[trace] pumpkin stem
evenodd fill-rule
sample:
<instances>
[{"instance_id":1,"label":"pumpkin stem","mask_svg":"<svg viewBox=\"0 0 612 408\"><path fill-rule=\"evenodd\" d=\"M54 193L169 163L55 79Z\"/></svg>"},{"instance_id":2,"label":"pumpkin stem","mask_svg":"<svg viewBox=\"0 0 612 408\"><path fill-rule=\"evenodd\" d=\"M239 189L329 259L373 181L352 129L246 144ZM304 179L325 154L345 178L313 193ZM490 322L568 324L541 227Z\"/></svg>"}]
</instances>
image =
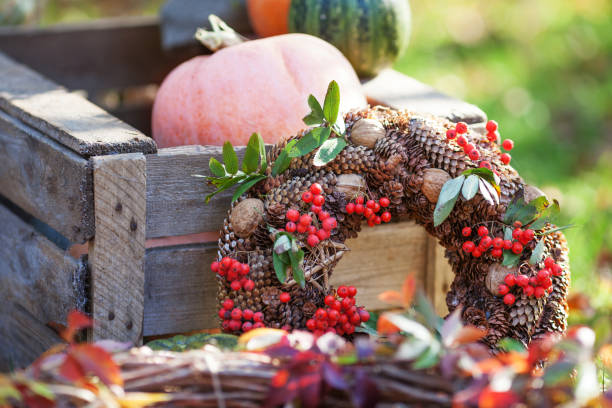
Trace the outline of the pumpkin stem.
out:
<instances>
[{"instance_id":1,"label":"pumpkin stem","mask_svg":"<svg viewBox=\"0 0 612 408\"><path fill-rule=\"evenodd\" d=\"M212 32L202 28L198 28L195 34L195 39L201 42L206 47L213 52L223 48L239 44L249 40L242 36L235 31L216 15L211 14L208 18L212 28Z\"/></svg>"}]
</instances>

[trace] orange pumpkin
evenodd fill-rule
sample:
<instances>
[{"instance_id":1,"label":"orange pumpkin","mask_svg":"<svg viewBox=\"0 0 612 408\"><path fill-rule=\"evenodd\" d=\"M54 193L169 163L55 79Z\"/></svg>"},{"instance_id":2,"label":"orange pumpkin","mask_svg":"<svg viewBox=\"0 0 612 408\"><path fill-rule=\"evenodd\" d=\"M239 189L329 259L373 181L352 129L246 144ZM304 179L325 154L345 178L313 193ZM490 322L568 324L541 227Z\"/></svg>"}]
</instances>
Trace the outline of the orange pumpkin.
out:
<instances>
[{"instance_id":1,"label":"orange pumpkin","mask_svg":"<svg viewBox=\"0 0 612 408\"><path fill-rule=\"evenodd\" d=\"M247 0L247 9L250 21L254 31L259 37L266 37L288 33L288 16L291 0Z\"/></svg>"},{"instance_id":2,"label":"orange pumpkin","mask_svg":"<svg viewBox=\"0 0 612 408\"><path fill-rule=\"evenodd\" d=\"M245 145L253 132L259 132L266 143L276 143L280 138L294 134L305 127L302 119L310 110L307 104L307 97L311 93L322 102L330 80L336 80L341 88L341 111L367 106L358 78L347 59L332 45L315 37L303 34L287 34L243 43L223 49L210 56L198 56L182 64L169 74L160 87L153 107L152 124L153 136L160 147L195 144L222 145L227 139L235 145Z\"/></svg>"}]
</instances>

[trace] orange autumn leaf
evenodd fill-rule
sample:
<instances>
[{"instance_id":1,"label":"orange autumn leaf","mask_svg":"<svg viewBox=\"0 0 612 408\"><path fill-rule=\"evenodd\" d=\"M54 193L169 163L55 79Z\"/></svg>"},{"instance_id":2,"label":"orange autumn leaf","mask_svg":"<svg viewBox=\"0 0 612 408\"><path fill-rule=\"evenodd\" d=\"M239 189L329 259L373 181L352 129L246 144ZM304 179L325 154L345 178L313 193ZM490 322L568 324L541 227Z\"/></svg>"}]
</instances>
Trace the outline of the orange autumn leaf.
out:
<instances>
[{"instance_id":1,"label":"orange autumn leaf","mask_svg":"<svg viewBox=\"0 0 612 408\"><path fill-rule=\"evenodd\" d=\"M496 358L489 358L478 362L476 365L477 370L485 374L493 374L503 368L503 364Z\"/></svg>"},{"instance_id":2,"label":"orange autumn leaf","mask_svg":"<svg viewBox=\"0 0 612 408\"><path fill-rule=\"evenodd\" d=\"M381 335L391 334L399 332L399 328L388 319L385 314L382 314L379 318L377 322L377 329L378 333L383 334Z\"/></svg>"},{"instance_id":3,"label":"orange autumn leaf","mask_svg":"<svg viewBox=\"0 0 612 408\"><path fill-rule=\"evenodd\" d=\"M78 384L85 382L85 373L83 369L76 359L74 359L69 353L65 357L63 362L60 367L59 372L60 375L73 383Z\"/></svg>"},{"instance_id":4,"label":"orange autumn leaf","mask_svg":"<svg viewBox=\"0 0 612 408\"><path fill-rule=\"evenodd\" d=\"M69 313L67 320L67 328L60 332L61 337L66 341L70 343L74 341L74 337L78 331L87 328L92 327L93 321L90 317L79 311L74 310Z\"/></svg>"},{"instance_id":5,"label":"orange autumn leaf","mask_svg":"<svg viewBox=\"0 0 612 408\"><path fill-rule=\"evenodd\" d=\"M491 408L506 407L510 407L517 403L518 401L517 395L511 391L505 391L501 392L492 390L490 387L487 387L481 391L478 400L478 408Z\"/></svg>"},{"instance_id":6,"label":"orange autumn leaf","mask_svg":"<svg viewBox=\"0 0 612 408\"><path fill-rule=\"evenodd\" d=\"M383 302L389 304L396 306L401 306L402 304L402 297L400 293L396 291L390 290L382 292L378 295L378 299Z\"/></svg>"},{"instance_id":7,"label":"orange autumn leaf","mask_svg":"<svg viewBox=\"0 0 612 408\"><path fill-rule=\"evenodd\" d=\"M477 341L481 339L486 335L487 331L473 326L468 325L460 329L456 336L453 343L459 345L472 343Z\"/></svg>"},{"instance_id":8,"label":"orange autumn leaf","mask_svg":"<svg viewBox=\"0 0 612 408\"><path fill-rule=\"evenodd\" d=\"M102 348L92 344L78 344L70 347L67 355L75 360L86 374L93 374L100 378L101 381L108 386L113 385L123 386L123 380L118 366L114 361L111 354Z\"/></svg>"},{"instance_id":9,"label":"orange autumn leaf","mask_svg":"<svg viewBox=\"0 0 612 408\"><path fill-rule=\"evenodd\" d=\"M612 370L612 345L610 344L605 344L600 350L598 354L603 364L610 370Z\"/></svg>"},{"instance_id":10,"label":"orange autumn leaf","mask_svg":"<svg viewBox=\"0 0 612 408\"><path fill-rule=\"evenodd\" d=\"M499 354L497 357L505 366L511 366L516 373L527 373L530 369L530 365L527 357L524 353L520 353L515 351Z\"/></svg>"},{"instance_id":11,"label":"orange autumn leaf","mask_svg":"<svg viewBox=\"0 0 612 408\"><path fill-rule=\"evenodd\" d=\"M416 289L416 281L413 274L409 274L404 281L402 287L401 292L391 290L383 292L378 295L379 300L386 303L393 305L402 307L407 308L411 305Z\"/></svg>"}]
</instances>

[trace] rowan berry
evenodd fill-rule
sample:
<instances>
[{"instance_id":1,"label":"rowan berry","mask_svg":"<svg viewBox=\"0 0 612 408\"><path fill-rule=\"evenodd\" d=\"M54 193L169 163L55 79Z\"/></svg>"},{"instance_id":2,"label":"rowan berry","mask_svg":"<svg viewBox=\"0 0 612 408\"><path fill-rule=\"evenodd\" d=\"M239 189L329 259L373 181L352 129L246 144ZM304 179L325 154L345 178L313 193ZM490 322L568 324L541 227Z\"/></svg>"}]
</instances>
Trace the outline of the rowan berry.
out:
<instances>
[{"instance_id":1,"label":"rowan berry","mask_svg":"<svg viewBox=\"0 0 612 408\"><path fill-rule=\"evenodd\" d=\"M490 248L493 242L493 241L490 236L487 235L482 238L480 244L485 249L486 249Z\"/></svg>"},{"instance_id":2,"label":"rowan berry","mask_svg":"<svg viewBox=\"0 0 612 408\"><path fill-rule=\"evenodd\" d=\"M255 287L255 284L253 280L249 279L247 280L246 280L242 286L244 290L248 291L252 291Z\"/></svg>"},{"instance_id":3,"label":"rowan berry","mask_svg":"<svg viewBox=\"0 0 612 408\"><path fill-rule=\"evenodd\" d=\"M514 242L512 248L512 252L518 255L519 254L521 254L523 250L523 245L519 242Z\"/></svg>"},{"instance_id":4,"label":"rowan berry","mask_svg":"<svg viewBox=\"0 0 612 408\"><path fill-rule=\"evenodd\" d=\"M542 280L541 285L543 287L546 289L550 288L552 285L552 281L550 277L546 278L547 279Z\"/></svg>"},{"instance_id":5,"label":"rowan berry","mask_svg":"<svg viewBox=\"0 0 612 408\"><path fill-rule=\"evenodd\" d=\"M534 286L534 287L538 286L537 278L535 277L530 277L529 280L529 285Z\"/></svg>"},{"instance_id":6,"label":"rowan berry","mask_svg":"<svg viewBox=\"0 0 612 408\"><path fill-rule=\"evenodd\" d=\"M498 125L496 121L492 120L488 120L486 124L486 130L489 132L493 132L497 130L498 129Z\"/></svg>"},{"instance_id":7,"label":"rowan berry","mask_svg":"<svg viewBox=\"0 0 612 408\"><path fill-rule=\"evenodd\" d=\"M510 240L504 240L503 243L503 248L506 250L510 250L512 247L512 241Z\"/></svg>"},{"instance_id":8,"label":"rowan berry","mask_svg":"<svg viewBox=\"0 0 612 408\"><path fill-rule=\"evenodd\" d=\"M231 312L231 318L234 320L241 320L242 316L242 312L241 309L237 308L234 308Z\"/></svg>"},{"instance_id":9,"label":"rowan berry","mask_svg":"<svg viewBox=\"0 0 612 408\"><path fill-rule=\"evenodd\" d=\"M494 248L501 249L502 249L504 244L504 240L502 239L503 238L497 237L493 239L493 244Z\"/></svg>"},{"instance_id":10,"label":"rowan berry","mask_svg":"<svg viewBox=\"0 0 612 408\"><path fill-rule=\"evenodd\" d=\"M358 214L363 214L364 212L364 208L363 204L356 204L355 207L355 213Z\"/></svg>"},{"instance_id":11,"label":"rowan berry","mask_svg":"<svg viewBox=\"0 0 612 408\"><path fill-rule=\"evenodd\" d=\"M255 312L253 316L253 321L256 322L263 322L264 318L264 314L261 312Z\"/></svg>"},{"instance_id":12,"label":"rowan berry","mask_svg":"<svg viewBox=\"0 0 612 408\"><path fill-rule=\"evenodd\" d=\"M286 223L285 230L288 232L292 233L296 231L297 227L297 226L294 222L290 221Z\"/></svg>"},{"instance_id":13,"label":"rowan berry","mask_svg":"<svg viewBox=\"0 0 612 408\"><path fill-rule=\"evenodd\" d=\"M374 213L378 213L380 211L381 207L379 203L375 203L373 209Z\"/></svg>"},{"instance_id":14,"label":"rowan berry","mask_svg":"<svg viewBox=\"0 0 612 408\"><path fill-rule=\"evenodd\" d=\"M521 234L521 238L523 242L524 245L529 242L533 240L535 236L535 234L534 230L530 229L525 229Z\"/></svg>"},{"instance_id":15,"label":"rowan berry","mask_svg":"<svg viewBox=\"0 0 612 408\"><path fill-rule=\"evenodd\" d=\"M507 286L510 287L514 286L516 283L516 276L510 273L505 276L504 281Z\"/></svg>"},{"instance_id":16,"label":"rowan berry","mask_svg":"<svg viewBox=\"0 0 612 408\"><path fill-rule=\"evenodd\" d=\"M464 252L468 253L472 253L475 249L475 244L471 241L467 241L463 243L462 248Z\"/></svg>"},{"instance_id":17,"label":"rowan berry","mask_svg":"<svg viewBox=\"0 0 612 408\"><path fill-rule=\"evenodd\" d=\"M506 305L511 305L515 303L515 297L513 294L509 293L504 296L503 301Z\"/></svg>"},{"instance_id":18,"label":"rowan berry","mask_svg":"<svg viewBox=\"0 0 612 408\"><path fill-rule=\"evenodd\" d=\"M477 232L480 237L484 237L484 236L488 235L489 232L486 226L480 226L477 231Z\"/></svg>"},{"instance_id":19,"label":"rowan berry","mask_svg":"<svg viewBox=\"0 0 612 408\"><path fill-rule=\"evenodd\" d=\"M515 281L517 285L521 287L525 287L529 285L529 279L526 275L522 274L520 274L515 277Z\"/></svg>"},{"instance_id":20,"label":"rowan berry","mask_svg":"<svg viewBox=\"0 0 612 408\"><path fill-rule=\"evenodd\" d=\"M308 226L311 224L312 220L312 218L307 214L305 214L299 217L299 224L306 226Z\"/></svg>"},{"instance_id":21,"label":"rowan berry","mask_svg":"<svg viewBox=\"0 0 612 408\"><path fill-rule=\"evenodd\" d=\"M385 208L389 206L390 204L390 200L386 197L381 197L379 201L381 207Z\"/></svg>"},{"instance_id":22,"label":"rowan berry","mask_svg":"<svg viewBox=\"0 0 612 408\"><path fill-rule=\"evenodd\" d=\"M346 314L341 314L338 320L338 322L342 325L346 324L348 322L349 318Z\"/></svg>"},{"instance_id":23,"label":"rowan berry","mask_svg":"<svg viewBox=\"0 0 612 408\"><path fill-rule=\"evenodd\" d=\"M232 320L227 319L222 321L222 327L223 331L227 332L230 331L230 327L229 325L231 321Z\"/></svg>"},{"instance_id":24,"label":"rowan berry","mask_svg":"<svg viewBox=\"0 0 612 408\"><path fill-rule=\"evenodd\" d=\"M349 297L353 297L357 294L357 290L355 286L348 286L348 295Z\"/></svg>"},{"instance_id":25,"label":"rowan berry","mask_svg":"<svg viewBox=\"0 0 612 408\"><path fill-rule=\"evenodd\" d=\"M370 219L373 215L374 217L374 211L370 208L366 208L364 211L364 215L366 219Z\"/></svg>"},{"instance_id":26,"label":"rowan berry","mask_svg":"<svg viewBox=\"0 0 612 408\"><path fill-rule=\"evenodd\" d=\"M510 163L511 159L511 158L510 154L506 153L502 153L504 154L501 154L500 158L503 164L508 165Z\"/></svg>"},{"instance_id":27,"label":"rowan berry","mask_svg":"<svg viewBox=\"0 0 612 408\"><path fill-rule=\"evenodd\" d=\"M335 217L329 217L322 222L322 226L324 230L329 231L330 231L336 228L337 226L337 221Z\"/></svg>"},{"instance_id":28,"label":"rowan berry","mask_svg":"<svg viewBox=\"0 0 612 408\"><path fill-rule=\"evenodd\" d=\"M360 324L361 322L360 317L358 313L353 313L355 314L352 314L349 320L350 320L351 324L355 325L355 326Z\"/></svg>"},{"instance_id":29,"label":"rowan berry","mask_svg":"<svg viewBox=\"0 0 612 408\"><path fill-rule=\"evenodd\" d=\"M357 196L355 200L356 204L364 204L364 197L362 196Z\"/></svg>"},{"instance_id":30,"label":"rowan berry","mask_svg":"<svg viewBox=\"0 0 612 408\"><path fill-rule=\"evenodd\" d=\"M241 267L240 275L243 276L247 276L250 271L250 266L247 264L242 264Z\"/></svg>"},{"instance_id":31,"label":"rowan berry","mask_svg":"<svg viewBox=\"0 0 612 408\"><path fill-rule=\"evenodd\" d=\"M456 130L457 134L463 134L467 132L468 128L466 123L464 122L458 122L456 125Z\"/></svg>"},{"instance_id":32,"label":"rowan berry","mask_svg":"<svg viewBox=\"0 0 612 408\"><path fill-rule=\"evenodd\" d=\"M302 201L306 203L308 203L312 202L313 198L313 194L309 191L307 191L302 194Z\"/></svg>"},{"instance_id":33,"label":"rowan berry","mask_svg":"<svg viewBox=\"0 0 612 408\"><path fill-rule=\"evenodd\" d=\"M314 319L308 319L306 323L306 325L307 329L311 331L315 330L316 326L316 323Z\"/></svg>"},{"instance_id":34,"label":"rowan berry","mask_svg":"<svg viewBox=\"0 0 612 408\"><path fill-rule=\"evenodd\" d=\"M480 154L478 150L476 149L474 149L470 151L468 155L471 160L474 161L478 160L480 158Z\"/></svg>"},{"instance_id":35,"label":"rowan berry","mask_svg":"<svg viewBox=\"0 0 612 408\"><path fill-rule=\"evenodd\" d=\"M313 183L310 187L310 192L314 195L320 195L323 191L323 190L320 184L318 183Z\"/></svg>"},{"instance_id":36,"label":"rowan berry","mask_svg":"<svg viewBox=\"0 0 612 408\"><path fill-rule=\"evenodd\" d=\"M294 209L289 209L286 213L286 218L291 221L296 222L297 222L300 217L300 212Z\"/></svg>"},{"instance_id":37,"label":"rowan berry","mask_svg":"<svg viewBox=\"0 0 612 408\"><path fill-rule=\"evenodd\" d=\"M323 207L312 204L310 209L312 213L319 214L322 210L322 208Z\"/></svg>"},{"instance_id":38,"label":"rowan berry","mask_svg":"<svg viewBox=\"0 0 612 408\"><path fill-rule=\"evenodd\" d=\"M473 144L469 143L464 146L463 145L464 153L469 155L469 153L475 149L475 146Z\"/></svg>"},{"instance_id":39,"label":"rowan berry","mask_svg":"<svg viewBox=\"0 0 612 408\"><path fill-rule=\"evenodd\" d=\"M241 281L235 280L231 282L230 286L232 290L236 291L240 290L242 286L240 282Z\"/></svg>"},{"instance_id":40,"label":"rowan berry","mask_svg":"<svg viewBox=\"0 0 612 408\"><path fill-rule=\"evenodd\" d=\"M224 300L222 305L224 309L229 310L233 308L234 306L234 302L233 300L228 298Z\"/></svg>"},{"instance_id":41,"label":"rowan berry","mask_svg":"<svg viewBox=\"0 0 612 408\"><path fill-rule=\"evenodd\" d=\"M315 234L320 241L323 241L329 238L329 233L324 229L319 229Z\"/></svg>"},{"instance_id":42,"label":"rowan berry","mask_svg":"<svg viewBox=\"0 0 612 408\"><path fill-rule=\"evenodd\" d=\"M522 223L521 221L517 220L515 222L514 220L513 227L516 228L521 228L523 224Z\"/></svg>"},{"instance_id":43,"label":"rowan berry","mask_svg":"<svg viewBox=\"0 0 612 408\"><path fill-rule=\"evenodd\" d=\"M446 136L448 140L451 140L455 138L457 134L456 130L452 128L446 131Z\"/></svg>"},{"instance_id":44,"label":"rowan berry","mask_svg":"<svg viewBox=\"0 0 612 408\"><path fill-rule=\"evenodd\" d=\"M373 217L374 223L375 224L377 225L381 224L382 221L380 216L375 216Z\"/></svg>"},{"instance_id":45,"label":"rowan berry","mask_svg":"<svg viewBox=\"0 0 612 408\"><path fill-rule=\"evenodd\" d=\"M508 286L504 284L500 284L498 287L498 294L504 296L502 295L506 295L509 291L509 287Z\"/></svg>"},{"instance_id":46,"label":"rowan berry","mask_svg":"<svg viewBox=\"0 0 612 408\"><path fill-rule=\"evenodd\" d=\"M324 221L326 219L330 217L330 216L329 212L325 211L321 211L318 215L318 217L320 221Z\"/></svg>"},{"instance_id":47,"label":"rowan berry","mask_svg":"<svg viewBox=\"0 0 612 408\"><path fill-rule=\"evenodd\" d=\"M482 254L482 253L481 249L477 248L475 248L472 252L472 256L475 258L479 258Z\"/></svg>"},{"instance_id":48,"label":"rowan berry","mask_svg":"<svg viewBox=\"0 0 612 408\"><path fill-rule=\"evenodd\" d=\"M372 217L367 220L367 223L369 227L374 227L376 225L375 220L375 219L376 218Z\"/></svg>"},{"instance_id":49,"label":"rowan berry","mask_svg":"<svg viewBox=\"0 0 612 408\"><path fill-rule=\"evenodd\" d=\"M347 297L346 297L342 299L341 303L344 310L348 310L352 305L351 299Z\"/></svg>"},{"instance_id":50,"label":"rowan berry","mask_svg":"<svg viewBox=\"0 0 612 408\"><path fill-rule=\"evenodd\" d=\"M248 321L242 324L242 330L243 332L247 332L253 329L253 323L252 323Z\"/></svg>"},{"instance_id":51,"label":"rowan berry","mask_svg":"<svg viewBox=\"0 0 612 408\"><path fill-rule=\"evenodd\" d=\"M510 139L505 139L502 143L502 145L503 149L508 151L512 150L514 146L514 142Z\"/></svg>"},{"instance_id":52,"label":"rowan berry","mask_svg":"<svg viewBox=\"0 0 612 408\"><path fill-rule=\"evenodd\" d=\"M342 305L340 301L339 300L335 300L333 304L332 303L331 308L335 310L340 311L342 310Z\"/></svg>"},{"instance_id":53,"label":"rowan berry","mask_svg":"<svg viewBox=\"0 0 612 408\"><path fill-rule=\"evenodd\" d=\"M503 254L503 250L498 248L496 248L491 251L491 256L495 258L502 258Z\"/></svg>"},{"instance_id":54,"label":"rowan berry","mask_svg":"<svg viewBox=\"0 0 612 408\"><path fill-rule=\"evenodd\" d=\"M539 286L535 288L535 292L534 293L536 298L540 298L544 296L546 294L546 290L543 287Z\"/></svg>"},{"instance_id":55,"label":"rowan berry","mask_svg":"<svg viewBox=\"0 0 612 408\"><path fill-rule=\"evenodd\" d=\"M336 321L339 319L340 315L338 311L333 309L329 309L327 312L328 318L330 321Z\"/></svg>"},{"instance_id":56,"label":"rowan berry","mask_svg":"<svg viewBox=\"0 0 612 408\"><path fill-rule=\"evenodd\" d=\"M316 310L315 315L315 319L318 320L323 320L327 319L328 314L327 313L325 310L325 309L320 308Z\"/></svg>"},{"instance_id":57,"label":"rowan berry","mask_svg":"<svg viewBox=\"0 0 612 408\"><path fill-rule=\"evenodd\" d=\"M282 292L279 296L279 298L280 302L284 303L288 303L289 302L291 298L290 294L286 292Z\"/></svg>"},{"instance_id":58,"label":"rowan berry","mask_svg":"<svg viewBox=\"0 0 612 408\"><path fill-rule=\"evenodd\" d=\"M258 322L254 323L252 328L255 329L260 328L264 328L265 326L263 322Z\"/></svg>"},{"instance_id":59,"label":"rowan berry","mask_svg":"<svg viewBox=\"0 0 612 408\"><path fill-rule=\"evenodd\" d=\"M563 270L560 265L556 264L554 264L552 268L552 274L555 276L560 276L563 274Z\"/></svg>"},{"instance_id":60,"label":"rowan berry","mask_svg":"<svg viewBox=\"0 0 612 408\"><path fill-rule=\"evenodd\" d=\"M313 198L313 199L312 203L317 206L322 206L325 202L325 198L321 195L315 195Z\"/></svg>"},{"instance_id":61,"label":"rowan berry","mask_svg":"<svg viewBox=\"0 0 612 408\"><path fill-rule=\"evenodd\" d=\"M228 257L224 257L221 261L221 267L226 270L230 268L232 264L233 260L232 259Z\"/></svg>"},{"instance_id":62,"label":"rowan berry","mask_svg":"<svg viewBox=\"0 0 612 408\"><path fill-rule=\"evenodd\" d=\"M361 307L358 311L361 321L361 322L365 322L369 321L370 317L370 315L368 311L362 308Z\"/></svg>"},{"instance_id":63,"label":"rowan berry","mask_svg":"<svg viewBox=\"0 0 612 408\"><path fill-rule=\"evenodd\" d=\"M336 291L337 295L341 298L346 298L348 295L348 287L344 285L342 285L338 287Z\"/></svg>"},{"instance_id":64,"label":"rowan berry","mask_svg":"<svg viewBox=\"0 0 612 408\"><path fill-rule=\"evenodd\" d=\"M316 328L322 330L324 330L328 328L328 322L325 320L315 320Z\"/></svg>"},{"instance_id":65,"label":"rowan berry","mask_svg":"<svg viewBox=\"0 0 612 408\"><path fill-rule=\"evenodd\" d=\"M550 277L550 274L548 270L544 269L543 269L539 271L538 271L536 279L537 279L538 283L540 283L540 284Z\"/></svg>"},{"instance_id":66,"label":"rowan berry","mask_svg":"<svg viewBox=\"0 0 612 408\"><path fill-rule=\"evenodd\" d=\"M220 263L217 261L215 261L211 263L211 270L216 273L218 272L220 267Z\"/></svg>"},{"instance_id":67,"label":"rowan berry","mask_svg":"<svg viewBox=\"0 0 612 408\"><path fill-rule=\"evenodd\" d=\"M310 225L309 227L308 225L307 231L306 231L308 235L315 234L316 234L317 230L316 226L312 225Z\"/></svg>"},{"instance_id":68,"label":"rowan berry","mask_svg":"<svg viewBox=\"0 0 612 408\"><path fill-rule=\"evenodd\" d=\"M546 257L544 261L544 266L547 268L552 268L555 263L554 259L551 257Z\"/></svg>"},{"instance_id":69,"label":"rowan berry","mask_svg":"<svg viewBox=\"0 0 612 408\"><path fill-rule=\"evenodd\" d=\"M229 323L229 329L232 331L238 331L240 330L242 325L240 321L236 320L231 320Z\"/></svg>"},{"instance_id":70,"label":"rowan berry","mask_svg":"<svg viewBox=\"0 0 612 408\"><path fill-rule=\"evenodd\" d=\"M492 168L492 167L489 161L484 160L480 162L479 167L481 168L485 168L491 170Z\"/></svg>"},{"instance_id":71,"label":"rowan berry","mask_svg":"<svg viewBox=\"0 0 612 408\"><path fill-rule=\"evenodd\" d=\"M366 203L366 207L372 209L373 209L375 205L375 201L373 200L368 200Z\"/></svg>"},{"instance_id":72,"label":"rowan berry","mask_svg":"<svg viewBox=\"0 0 612 408\"><path fill-rule=\"evenodd\" d=\"M300 224L298 224L296 230L297 232L301 234L307 232L309 228L308 226Z\"/></svg>"},{"instance_id":73,"label":"rowan berry","mask_svg":"<svg viewBox=\"0 0 612 408\"><path fill-rule=\"evenodd\" d=\"M355 327L349 323L349 326L347 330L345 325L344 329L345 327L345 333L347 334L351 334L355 332Z\"/></svg>"},{"instance_id":74,"label":"rowan berry","mask_svg":"<svg viewBox=\"0 0 612 408\"><path fill-rule=\"evenodd\" d=\"M456 141L459 146L464 147L468 143L466 138L464 136L461 136L457 137Z\"/></svg>"},{"instance_id":75,"label":"rowan berry","mask_svg":"<svg viewBox=\"0 0 612 408\"><path fill-rule=\"evenodd\" d=\"M516 240L519 240L521 236L522 232L523 231L519 228L515 228L512 233L512 238Z\"/></svg>"},{"instance_id":76,"label":"rowan berry","mask_svg":"<svg viewBox=\"0 0 612 408\"><path fill-rule=\"evenodd\" d=\"M226 309L223 308L219 310L218 315L220 319L226 319L226 314L229 313ZM231 318L231 313L230 316Z\"/></svg>"},{"instance_id":77,"label":"rowan berry","mask_svg":"<svg viewBox=\"0 0 612 408\"><path fill-rule=\"evenodd\" d=\"M527 296L533 296L535 292L535 288L533 286L529 286L529 285L523 288L523 290L524 294Z\"/></svg>"},{"instance_id":78,"label":"rowan berry","mask_svg":"<svg viewBox=\"0 0 612 408\"><path fill-rule=\"evenodd\" d=\"M469 227L464 227L462 230L462 234L464 237L468 237L471 236L472 232L472 229Z\"/></svg>"},{"instance_id":79,"label":"rowan berry","mask_svg":"<svg viewBox=\"0 0 612 408\"><path fill-rule=\"evenodd\" d=\"M498 138L498 136L496 132L488 132L486 135L487 140L491 142L496 142Z\"/></svg>"},{"instance_id":80,"label":"rowan berry","mask_svg":"<svg viewBox=\"0 0 612 408\"><path fill-rule=\"evenodd\" d=\"M381 220L386 223L390 222L391 218L391 213L387 211L386 211L381 214Z\"/></svg>"},{"instance_id":81,"label":"rowan berry","mask_svg":"<svg viewBox=\"0 0 612 408\"><path fill-rule=\"evenodd\" d=\"M355 204L353 203L348 203L345 208L347 214L353 214L355 210Z\"/></svg>"}]
</instances>

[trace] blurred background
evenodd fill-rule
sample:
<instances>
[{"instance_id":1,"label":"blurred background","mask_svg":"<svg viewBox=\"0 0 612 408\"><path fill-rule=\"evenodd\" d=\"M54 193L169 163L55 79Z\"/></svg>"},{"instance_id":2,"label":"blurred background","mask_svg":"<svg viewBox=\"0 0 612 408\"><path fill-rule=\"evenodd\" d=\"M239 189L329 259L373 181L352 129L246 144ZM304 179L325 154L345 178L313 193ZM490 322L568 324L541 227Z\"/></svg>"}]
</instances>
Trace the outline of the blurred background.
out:
<instances>
[{"instance_id":1,"label":"blurred background","mask_svg":"<svg viewBox=\"0 0 612 408\"><path fill-rule=\"evenodd\" d=\"M413 21L411 43L406 53L395 65L396 69L456 97L478 105L493 119L499 122L502 137L515 139L512 164L528 182L540 186L550 196L560 200L562 211L560 225L572 223L575 227L566 231L571 250L573 290L588 297L592 306L608 317L612 306L612 26L612 3L608 0L518 0L509 2L481 0L431 0L411 2ZM0 24L27 24L44 26L121 15L156 15L163 0L0 0Z\"/></svg>"}]
</instances>

